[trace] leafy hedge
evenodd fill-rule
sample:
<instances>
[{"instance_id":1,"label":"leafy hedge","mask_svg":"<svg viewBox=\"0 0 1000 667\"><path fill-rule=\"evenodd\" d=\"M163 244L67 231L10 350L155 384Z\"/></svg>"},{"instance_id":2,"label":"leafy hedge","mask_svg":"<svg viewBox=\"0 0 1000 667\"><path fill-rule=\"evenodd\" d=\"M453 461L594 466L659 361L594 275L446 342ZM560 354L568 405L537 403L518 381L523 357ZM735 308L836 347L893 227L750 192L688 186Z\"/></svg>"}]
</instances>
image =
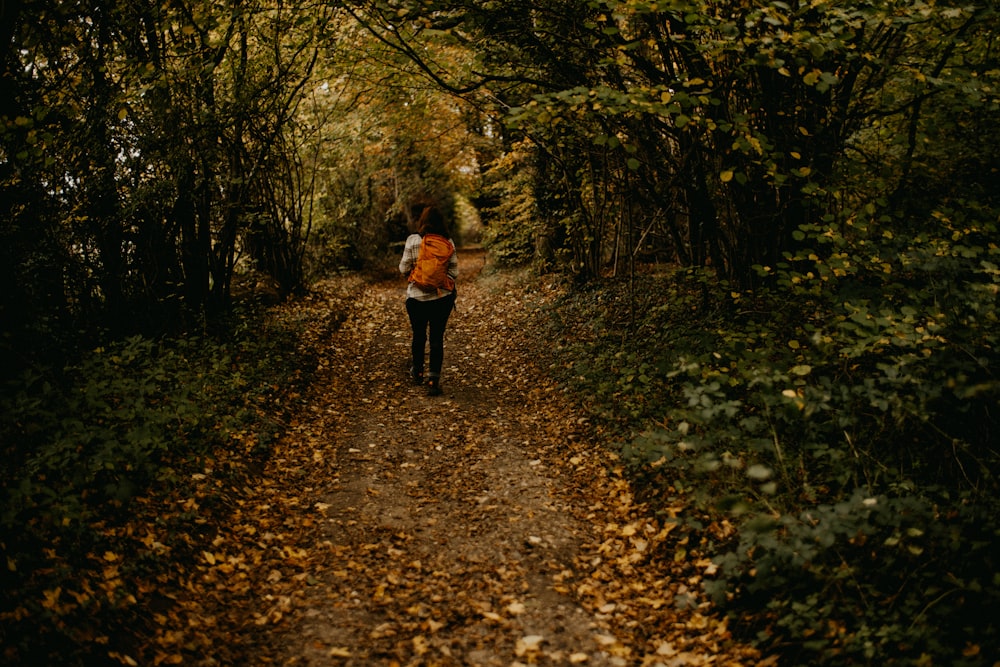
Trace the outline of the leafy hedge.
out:
<instances>
[{"instance_id":1,"label":"leafy hedge","mask_svg":"<svg viewBox=\"0 0 1000 667\"><path fill-rule=\"evenodd\" d=\"M576 295L553 314L574 381L593 396L593 409L625 434L623 450L652 497L680 490L740 524L738 539L717 551L718 576L708 591L744 622L765 649L782 653L788 664L989 664L1000 651L1000 578L995 545L1000 543L1000 449L1000 381L998 377L1000 258L994 222L980 223L959 209L935 212L936 232L895 236L884 224L877 235L853 222L803 227L797 235L803 248L775 267L757 267L768 287L752 292L732 292L707 273L691 271L642 281L631 298L623 291L601 289Z\"/></svg>"},{"instance_id":2,"label":"leafy hedge","mask_svg":"<svg viewBox=\"0 0 1000 667\"><path fill-rule=\"evenodd\" d=\"M203 336L158 340L135 337L96 349L65 369L31 370L0 394L0 441L3 445L0 527L2 557L0 611L5 664L46 664L57 655L62 664L108 662L106 646L115 633L132 637L138 630L132 579L142 573L155 580L155 570L171 564L157 559L156 545L134 552L143 543L130 527L139 498L143 508L157 507L156 497L184 497L186 484L212 462L232 457L243 463L266 456L268 444L280 427L270 416L272 400L296 382L303 364L288 325L262 326L255 316L238 317L227 343ZM173 509L162 499L161 518Z\"/></svg>"}]
</instances>

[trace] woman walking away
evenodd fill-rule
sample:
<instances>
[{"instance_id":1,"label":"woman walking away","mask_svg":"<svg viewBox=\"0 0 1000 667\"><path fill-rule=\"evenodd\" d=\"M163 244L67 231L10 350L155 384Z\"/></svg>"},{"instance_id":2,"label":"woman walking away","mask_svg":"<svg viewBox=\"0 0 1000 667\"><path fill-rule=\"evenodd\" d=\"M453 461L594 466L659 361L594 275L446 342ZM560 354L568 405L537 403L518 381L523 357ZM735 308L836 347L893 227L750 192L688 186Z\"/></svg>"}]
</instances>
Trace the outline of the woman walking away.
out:
<instances>
[{"instance_id":1,"label":"woman walking away","mask_svg":"<svg viewBox=\"0 0 1000 667\"><path fill-rule=\"evenodd\" d=\"M435 207L427 206L422 212L417 224L418 232L407 237L399 269L401 273L408 276L406 307L412 330L412 354L411 377L415 384L424 384L424 358L429 329L430 350L427 383L428 396L441 395L440 378L444 353L444 335L447 322L456 301L455 280L457 276L458 262L454 243L450 238L442 215Z\"/></svg>"}]
</instances>

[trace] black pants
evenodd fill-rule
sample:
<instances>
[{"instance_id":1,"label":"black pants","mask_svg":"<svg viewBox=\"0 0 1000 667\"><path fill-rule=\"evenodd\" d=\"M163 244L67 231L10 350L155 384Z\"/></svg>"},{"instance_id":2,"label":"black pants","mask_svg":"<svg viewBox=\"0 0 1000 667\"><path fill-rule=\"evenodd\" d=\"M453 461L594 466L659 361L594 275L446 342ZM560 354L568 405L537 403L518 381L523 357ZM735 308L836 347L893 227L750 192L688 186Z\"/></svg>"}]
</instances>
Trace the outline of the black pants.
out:
<instances>
[{"instance_id":1,"label":"black pants","mask_svg":"<svg viewBox=\"0 0 1000 667\"><path fill-rule=\"evenodd\" d=\"M412 344L412 359L414 370L422 372L424 365L425 348L428 338L428 329L430 344L429 377L439 377L443 363L444 349L444 335L447 322L455 304L455 294L453 293L443 298L427 301L410 298L406 300L406 308L409 318L413 335Z\"/></svg>"}]
</instances>

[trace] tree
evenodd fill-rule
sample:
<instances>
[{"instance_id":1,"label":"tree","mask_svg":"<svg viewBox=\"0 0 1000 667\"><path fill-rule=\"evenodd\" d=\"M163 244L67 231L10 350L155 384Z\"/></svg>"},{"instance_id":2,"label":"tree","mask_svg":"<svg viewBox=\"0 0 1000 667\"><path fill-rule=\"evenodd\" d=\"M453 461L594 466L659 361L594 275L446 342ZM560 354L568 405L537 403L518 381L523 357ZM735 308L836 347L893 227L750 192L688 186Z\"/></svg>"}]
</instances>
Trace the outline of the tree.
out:
<instances>
[{"instance_id":1,"label":"tree","mask_svg":"<svg viewBox=\"0 0 1000 667\"><path fill-rule=\"evenodd\" d=\"M476 189L482 149L489 142L470 130L479 119L462 98L429 85L409 60L374 37L368 28L345 15L329 44L305 118L317 131L310 144L317 163L316 241L311 250L313 271L395 265L397 249L387 252L394 243L402 242L413 219L412 207L424 202L435 202L453 218L458 218L455 202ZM462 47L446 42L435 45L435 57L456 68L468 52Z\"/></svg>"},{"instance_id":2,"label":"tree","mask_svg":"<svg viewBox=\"0 0 1000 667\"><path fill-rule=\"evenodd\" d=\"M854 208L883 194L875 188L862 192L842 190L841 176L893 157L884 144L861 146L858 141L875 123L908 142L901 173L912 174L912 156L921 150L915 138L928 120L926 101L955 86L979 85L989 69L988 35L997 15L983 3L964 6L859 6L836 3L684 3L661 7L656 3L607 1L568 6L562 3L364 3L363 23L388 45L415 61L426 76L448 91L495 101L492 108L546 154L537 178L547 216L564 228L578 270L593 276L612 258L622 238L633 256L652 241L667 246L681 262L712 266L736 285L751 286L758 281L756 266L772 266L797 247L800 226L817 223L830 209ZM474 66L449 68L420 50L444 34L474 51Z\"/></svg>"},{"instance_id":3,"label":"tree","mask_svg":"<svg viewBox=\"0 0 1000 667\"><path fill-rule=\"evenodd\" d=\"M293 123L318 55L317 46L333 10L328 4L178 2L170 4L94 0L82 3L57 3L40 8L21 3L4 4L3 101L2 173L6 284L3 300L9 356L24 356L28 341L49 340L53 350L66 346L82 327L98 338L105 327L115 337L136 329L156 332L180 322L201 322L226 308L234 272L246 245L258 267L273 274L286 292L301 286L303 248L308 229L309 178L299 154L301 126Z\"/></svg>"}]
</instances>

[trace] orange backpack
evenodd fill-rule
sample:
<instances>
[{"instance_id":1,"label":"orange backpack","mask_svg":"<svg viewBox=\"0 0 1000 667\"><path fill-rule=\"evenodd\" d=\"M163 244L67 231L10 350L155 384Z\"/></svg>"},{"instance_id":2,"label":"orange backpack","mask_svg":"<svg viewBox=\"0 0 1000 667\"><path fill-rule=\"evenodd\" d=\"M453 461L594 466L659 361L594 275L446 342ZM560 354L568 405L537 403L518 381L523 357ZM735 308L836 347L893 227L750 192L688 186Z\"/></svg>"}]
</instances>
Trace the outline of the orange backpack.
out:
<instances>
[{"instance_id":1,"label":"orange backpack","mask_svg":"<svg viewBox=\"0 0 1000 667\"><path fill-rule=\"evenodd\" d=\"M426 291L441 290L455 291L455 282L447 273L449 261L454 251L451 243L445 237L434 234L427 234L422 238L421 246L416 263L409 277L409 281Z\"/></svg>"}]
</instances>

